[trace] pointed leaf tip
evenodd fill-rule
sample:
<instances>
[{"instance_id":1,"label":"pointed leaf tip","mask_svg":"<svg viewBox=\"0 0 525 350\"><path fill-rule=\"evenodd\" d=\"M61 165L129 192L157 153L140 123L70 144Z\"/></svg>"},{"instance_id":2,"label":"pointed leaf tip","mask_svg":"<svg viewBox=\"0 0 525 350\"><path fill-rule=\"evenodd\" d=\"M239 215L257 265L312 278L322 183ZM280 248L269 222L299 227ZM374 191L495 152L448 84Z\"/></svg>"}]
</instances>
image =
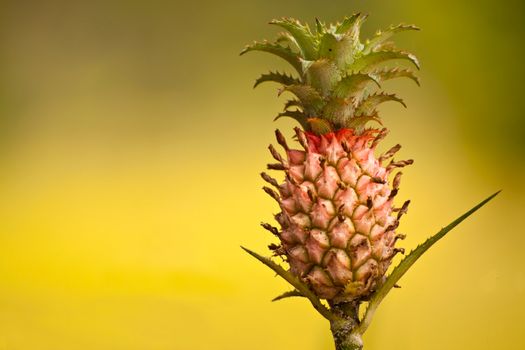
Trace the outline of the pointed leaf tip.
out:
<instances>
[{"instance_id":1,"label":"pointed leaf tip","mask_svg":"<svg viewBox=\"0 0 525 350\"><path fill-rule=\"evenodd\" d=\"M362 335L368 327L378 306L391 289L396 285L398 281L408 270L425 252L450 231L475 212L491 200L501 192L501 189L485 199L462 215L421 244L407 255L392 272L385 281L372 296L367 309L360 325L354 332Z\"/></svg>"},{"instance_id":2,"label":"pointed leaf tip","mask_svg":"<svg viewBox=\"0 0 525 350\"><path fill-rule=\"evenodd\" d=\"M377 79L373 74L361 73L357 73L348 75L342 78L336 86L335 86L333 94L338 97L342 98L346 98L354 95L359 93L363 91L365 86L370 82L375 83L379 88L381 87L380 83Z\"/></svg>"},{"instance_id":3,"label":"pointed leaf tip","mask_svg":"<svg viewBox=\"0 0 525 350\"><path fill-rule=\"evenodd\" d=\"M308 26L303 24L297 20L292 18L283 18L279 20L275 19L270 21L269 24L276 25L281 27L289 32L296 41L301 51L302 55L304 59L311 60L315 58L316 54L315 39L313 35Z\"/></svg>"},{"instance_id":4,"label":"pointed leaf tip","mask_svg":"<svg viewBox=\"0 0 525 350\"><path fill-rule=\"evenodd\" d=\"M240 247L249 254L254 257L265 265L270 268L277 274L288 282L308 299L314 307L322 316L331 321L338 320L338 316L334 314L325 306L321 302L317 296L310 290L308 286L301 281L294 275L289 271L285 270L283 267L277 264L270 259L262 256L242 246Z\"/></svg>"},{"instance_id":5,"label":"pointed leaf tip","mask_svg":"<svg viewBox=\"0 0 525 350\"><path fill-rule=\"evenodd\" d=\"M322 35L326 32L326 28L324 24L316 17L315 19L316 27L316 31L318 36Z\"/></svg>"},{"instance_id":6,"label":"pointed leaf tip","mask_svg":"<svg viewBox=\"0 0 525 350\"><path fill-rule=\"evenodd\" d=\"M261 42L254 41L251 45L247 45L241 52L240 55L243 55L251 51L258 51L267 52L282 58L292 65L297 71L302 76L302 67L298 55L294 52L289 47L285 47L275 43L271 43L265 40Z\"/></svg>"},{"instance_id":7,"label":"pointed leaf tip","mask_svg":"<svg viewBox=\"0 0 525 350\"><path fill-rule=\"evenodd\" d=\"M420 30L416 25L410 25L400 24L398 25L392 25L387 29L383 31L378 31L373 38L368 40L363 51L365 55L381 47L389 39L395 34L399 32L411 30L416 30L416 31Z\"/></svg>"},{"instance_id":8,"label":"pointed leaf tip","mask_svg":"<svg viewBox=\"0 0 525 350\"><path fill-rule=\"evenodd\" d=\"M305 297L302 293L297 290L292 290L290 291L284 292L284 293L272 299L272 302L278 301L286 298L293 297Z\"/></svg>"},{"instance_id":9,"label":"pointed leaf tip","mask_svg":"<svg viewBox=\"0 0 525 350\"><path fill-rule=\"evenodd\" d=\"M356 115L363 115L370 114L375 111L378 105L385 102L389 101L393 101L397 102L401 104L406 108L407 107L405 103L402 99L398 97L394 94L380 93L376 93L367 97L360 102L356 111Z\"/></svg>"},{"instance_id":10,"label":"pointed leaf tip","mask_svg":"<svg viewBox=\"0 0 525 350\"><path fill-rule=\"evenodd\" d=\"M359 12L354 14L349 17L345 17L342 22L337 25L336 28L335 33L338 34L343 34L351 30L351 29L356 30L357 30L358 33L361 26L368 17L368 14L364 14Z\"/></svg>"},{"instance_id":11,"label":"pointed leaf tip","mask_svg":"<svg viewBox=\"0 0 525 350\"><path fill-rule=\"evenodd\" d=\"M310 113L316 114L320 111L324 102L323 98L316 89L309 85L297 84L285 86L278 91L278 96L287 91L293 93L299 100L304 107Z\"/></svg>"},{"instance_id":12,"label":"pointed leaf tip","mask_svg":"<svg viewBox=\"0 0 525 350\"><path fill-rule=\"evenodd\" d=\"M376 76L378 80L383 81L403 77L408 78L415 82L420 87L420 82L418 78L412 70L410 69L398 67L392 68L386 68L378 70L375 70L370 74Z\"/></svg>"},{"instance_id":13,"label":"pointed leaf tip","mask_svg":"<svg viewBox=\"0 0 525 350\"><path fill-rule=\"evenodd\" d=\"M270 72L266 74L262 74L255 82L253 88L255 88L264 82L274 82L279 83L283 85L288 85L299 84L301 83L299 79L297 79L290 75L283 73L275 72L271 72L270 70Z\"/></svg>"},{"instance_id":14,"label":"pointed leaf tip","mask_svg":"<svg viewBox=\"0 0 525 350\"><path fill-rule=\"evenodd\" d=\"M407 60L413 64L419 71L420 65L418 58L414 55L408 52L403 51L391 50L384 50L382 51L374 51L367 54L359 58L351 65L350 69L357 72L364 71L368 71L373 69L379 65L391 60L402 59Z\"/></svg>"}]
</instances>

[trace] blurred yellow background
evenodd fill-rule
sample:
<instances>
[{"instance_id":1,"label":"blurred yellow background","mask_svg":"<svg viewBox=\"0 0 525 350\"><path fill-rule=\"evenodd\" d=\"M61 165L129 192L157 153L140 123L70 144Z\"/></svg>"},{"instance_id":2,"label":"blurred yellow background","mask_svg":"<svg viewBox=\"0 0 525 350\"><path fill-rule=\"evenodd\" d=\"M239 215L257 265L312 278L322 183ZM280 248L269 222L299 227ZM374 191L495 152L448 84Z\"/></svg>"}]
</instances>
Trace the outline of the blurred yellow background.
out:
<instances>
[{"instance_id":1,"label":"blurred yellow background","mask_svg":"<svg viewBox=\"0 0 525 350\"><path fill-rule=\"evenodd\" d=\"M270 220L277 207L260 189L262 182L258 175L270 158L266 148L277 126L290 135L291 121L272 122L283 101L276 98L276 86L265 85L253 92L253 80L266 70L286 67L277 59L263 53L237 57L243 46L255 39L274 38L278 29L266 24L272 17L293 16L312 23L315 17L332 22L359 10L370 13L364 34L401 22L416 23L423 31L398 35L399 46L417 53L422 63L421 88L408 81L389 85L408 103L408 110L389 103L380 110L391 133L383 145L404 144L400 157L415 159L415 164L406 170L399 200L412 199L411 209L399 228L409 236L403 245L409 249L493 192L503 188L502 194L454 231L419 261L384 302L365 338L366 349L524 349L525 275L523 213L525 200L525 100L522 95L524 77L524 7L521 1L340 1L159 1L155 0L43 1L12 0L0 2L0 260L0 350L123 349L195 350L332 349L329 327L305 300L292 299L272 304L269 299L290 288L272 272L240 250L241 244L263 253L273 238L257 224Z\"/></svg>"}]
</instances>

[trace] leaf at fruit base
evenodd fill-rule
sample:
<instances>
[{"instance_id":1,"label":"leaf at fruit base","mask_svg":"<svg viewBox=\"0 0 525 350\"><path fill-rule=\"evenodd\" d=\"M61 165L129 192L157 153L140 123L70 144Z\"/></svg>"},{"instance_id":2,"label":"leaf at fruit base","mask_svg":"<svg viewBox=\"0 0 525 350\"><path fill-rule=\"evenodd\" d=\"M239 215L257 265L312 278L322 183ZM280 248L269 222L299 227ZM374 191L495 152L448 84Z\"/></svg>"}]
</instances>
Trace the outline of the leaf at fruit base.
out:
<instances>
[{"instance_id":1,"label":"leaf at fruit base","mask_svg":"<svg viewBox=\"0 0 525 350\"><path fill-rule=\"evenodd\" d=\"M350 128L355 129L359 131L363 130L363 129L367 123L371 121L375 121L376 122L382 126L383 125L381 120L377 114L378 113L371 113L373 114L365 115L355 116L347 121L345 125L346 128Z\"/></svg>"},{"instance_id":2,"label":"leaf at fruit base","mask_svg":"<svg viewBox=\"0 0 525 350\"><path fill-rule=\"evenodd\" d=\"M398 59L402 59L407 60L414 64L419 70L420 67L419 62L416 56L410 53L402 51L397 51L394 50L390 51L380 51L372 52L357 59L353 63L349 68L349 70L357 72L368 72L372 70L377 67L377 66L390 60Z\"/></svg>"},{"instance_id":3,"label":"leaf at fruit base","mask_svg":"<svg viewBox=\"0 0 525 350\"><path fill-rule=\"evenodd\" d=\"M243 55L248 52L253 51L261 51L270 53L278 56L284 59L292 65L297 71L301 75L303 74L302 69L301 63L297 54L293 52L290 48L281 46L281 45L268 42L267 40L262 42L255 42L251 45L246 46L241 52L240 55Z\"/></svg>"},{"instance_id":4,"label":"leaf at fruit base","mask_svg":"<svg viewBox=\"0 0 525 350\"><path fill-rule=\"evenodd\" d=\"M406 105L401 98L398 97L394 94L381 93L377 93L369 96L363 99L359 104L356 110L356 115L364 115L371 114L376 108L380 104L389 101L393 101L401 103L406 109Z\"/></svg>"},{"instance_id":5,"label":"leaf at fruit base","mask_svg":"<svg viewBox=\"0 0 525 350\"><path fill-rule=\"evenodd\" d=\"M300 84L300 80L284 73L274 72L270 72L266 74L262 74L256 81L254 85L254 88L264 82L268 82L270 81L279 83L283 85L287 85Z\"/></svg>"},{"instance_id":6,"label":"leaf at fruit base","mask_svg":"<svg viewBox=\"0 0 525 350\"><path fill-rule=\"evenodd\" d=\"M399 280L408 270L425 252L450 231L459 224L483 206L497 195L501 191L498 191L487 198L459 217L447 226L443 228L436 234L428 239L407 255L392 272L385 281L371 297L368 307L359 326L353 332L362 335L366 330L370 324L376 309L387 294L396 284Z\"/></svg>"},{"instance_id":7,"label":"leaf at fruit base","mask_svg":"<svg viewBox=\"0 0 525 350\"><path fill-rule=\"evenodd\" d=\"M379 81L383 81L397 78L404 77L408 78L413 80L419 87L420 83L418 78L413 71L409 69L405 69L399 67L387 68L369 73L376 77Z\"/></svg>"},{"instance_id":8,"label":"leaf at fruit base","mask_svg":"<svg viewBox=\"0 0 525 350\"><path fill-rule=\"evenodd\" d=\"M274 20L270 21L270 24L274 24L279 26L287 30L295 39L302 53L303 58L307 60L312 60L316 59L316 48L315 39L309 28L298 21L292 18L283 18L279 20Z\"/></svg>"},{"instance_id":9,"label":"leaf at fruit base","mask_svg":"<svg viewBox=\"0 0 525 350\"><path fill-rule=\"evenodd\" d=\"M286 298L293 297L305 297L302 293L297 290L292 290L290 291L285 292L271 300L274 301L278 301Z\"/></svg>"},{"instance_id":10,"label":"leaf at fruit base","mask_svg":"<svg viewBox=\"0 0 525 350\"><path fill-rule=\"evenodd\" d=\"M261 262L270 268L294 287L298 291L308 299L319 313L328 320L333 321L338 320L338 317L331 312L326 306L324 306L314 293L309 289L307 285L302 282L295 276L291 272L287 271L282 267L271 260L256 253L248 249L241 246L241 248Z\"/></svg>"},{"instance_id":11,"label":"leaf at fruit base","mask_svg":"<svg viewBox=\"0 0 525 350\"><path fill-rule=\"evenodd\" d=\"M352 117L355 110L352 98L342 98L332 97L327 103L324 107L322 112L322 116L329 121L335 125L333 126L340 127L346 125L348 119Z\"/></svg>"},{"instance_id":12,"label":"leaf at fruit base","mask_svg":"<svg viewBox=\"0 0 525 350\"><path fill-rule=\"evenodd\" d=\"M419 30L421 29L414 25L408 25L400 24L396 26L392 26L388 29L383 31L378 31L373 38L367 41L364 48L363 52L365 55L373 51L385 42L391 37L395 34L399 32L411 30Z\"/></svg>"},{"instance_id":13,"label":"leaf at fruit base","mask_svg":"<svg viewBox=\"0 0 525 350\"><path fill-rule=\"evenodd\" d=\"M328 133L333 131L332 124L331 126L330 122L324 119L318 118L309 118L308 117L307 122L309 126L309 130L313 131L315 133L320 135Z\"/></svg>"}]
</instances>

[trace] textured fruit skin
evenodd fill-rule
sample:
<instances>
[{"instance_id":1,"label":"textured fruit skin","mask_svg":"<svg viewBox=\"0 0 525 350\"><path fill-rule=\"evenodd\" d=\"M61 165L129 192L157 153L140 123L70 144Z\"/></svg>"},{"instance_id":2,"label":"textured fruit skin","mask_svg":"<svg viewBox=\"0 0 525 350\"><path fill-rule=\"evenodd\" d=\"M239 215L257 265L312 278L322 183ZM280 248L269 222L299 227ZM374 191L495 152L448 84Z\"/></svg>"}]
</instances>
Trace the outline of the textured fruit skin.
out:
<instances>
[{"instance_id":1,"label":"textured fruit skin","mask_svg":"<svg viewBox=\"0 0 525 350\"><path fill-rule=\"evenodd\" d=\"M374 153L376 144L385 135L384 130L368 129L358 134L352 129L342 129L322 135L296 130L299 141L303 144L304 150L286 148L286 159L281 159L286 180L278 186L280 211L275 217L282 227L278 235L282 245L275 249L276 254L285 256L292 272L306 282L319 297L335 302L365 299L381 281L398 249L394 248L399 215L394 217L393 203L400 177L395 178L392 188L388 183L388 176L393 169L401 165L391 162L387 167L381 166L382 158L377 158Z\"/></svg>"}]
</instances>

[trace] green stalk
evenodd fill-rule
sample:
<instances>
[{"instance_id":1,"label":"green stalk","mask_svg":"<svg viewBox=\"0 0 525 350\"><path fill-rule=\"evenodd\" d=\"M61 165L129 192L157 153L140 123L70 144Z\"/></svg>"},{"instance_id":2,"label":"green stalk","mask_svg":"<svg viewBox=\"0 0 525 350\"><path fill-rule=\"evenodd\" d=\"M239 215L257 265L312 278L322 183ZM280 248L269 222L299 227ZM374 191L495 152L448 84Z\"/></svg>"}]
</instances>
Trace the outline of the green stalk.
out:
<instances>
[{"instance_id":1,"label":"green stalk","mask_svg":"<svg viewBox=\"0 0 525 350\"><path fill-rule=\"evenodd\" d=\"M350 302L331 305L331 311L338 316L338 318L330 322L330 327L334 339L336 350L361 350L363 347L362 335L354 332L359 324L359 301L353 301L355 302Z\"/></svg>"},{"instance_id":2,"label":"green stalk","mask_svg":"<svg viewBox=\"0 0 525 350\"><path fill-rule=\"evenodd\" d=\"M332 323L331 328L332 334L334 338L335 346L336 350L361 350L363 347L363 342L360 334L352 333L352 329L349 329L350 323L346 324L336 324Z\"/></svg>"}]
</instances>

